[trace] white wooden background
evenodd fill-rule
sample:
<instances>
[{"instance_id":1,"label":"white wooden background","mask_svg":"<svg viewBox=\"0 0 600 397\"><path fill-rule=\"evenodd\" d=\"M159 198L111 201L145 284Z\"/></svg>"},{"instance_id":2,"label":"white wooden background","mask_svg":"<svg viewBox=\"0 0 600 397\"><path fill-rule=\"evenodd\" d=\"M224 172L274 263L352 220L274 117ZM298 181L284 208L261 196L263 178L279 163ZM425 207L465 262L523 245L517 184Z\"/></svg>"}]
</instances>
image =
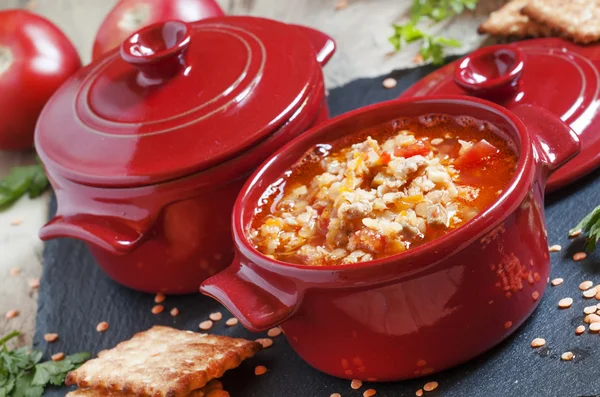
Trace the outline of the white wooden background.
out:
<instances>
[{"instance_id":1,"label":"white wooden background","mask_svg":"<svg viewBox=\"0 0 600 397\"><path fill-rule=\"evenodd\" d=\"M336 10L336 0L218 0L227 14L245 14L266 17L310 26L328 33L337 41L338 49L333 59L325 69L326 82L329 89L357 78L385 74L395 69L414 67L413 58L419 48L419 44L411 44L398 53L393 53L387 39L392 32L391 23L406 18L412 0L348 0L347 8ZM16 329L23 332L23 337L18 341L21 345L31 343L37 305L37 293L28 286L28 281L41 275L43 245L37 237L37 230L46 221L48 198L47 194L35 200L23 199L10 209L0 213L0 336ZM101 22L117 0L0 0L0 10L10 8L27 8L48 18L61 28L74 43L85 64L90 61L94 35ZM457 53L467 52L479 46L485 38L477 35L476 28L486 15L501 4L503 0L481 0L477 11L453 18L436 26L434 31L449 37L460 39L464 47L453 51ZM0 177L7 174L11 166L32 161L32 153L18 154L0 152ZM5 319L4 313L13 309L19 310L21 315L11 320ZM21 268L21 275L10 276L10 268ZM21 220L21 225L10 226L13 220Z\"/></svg>"}]
</instances>

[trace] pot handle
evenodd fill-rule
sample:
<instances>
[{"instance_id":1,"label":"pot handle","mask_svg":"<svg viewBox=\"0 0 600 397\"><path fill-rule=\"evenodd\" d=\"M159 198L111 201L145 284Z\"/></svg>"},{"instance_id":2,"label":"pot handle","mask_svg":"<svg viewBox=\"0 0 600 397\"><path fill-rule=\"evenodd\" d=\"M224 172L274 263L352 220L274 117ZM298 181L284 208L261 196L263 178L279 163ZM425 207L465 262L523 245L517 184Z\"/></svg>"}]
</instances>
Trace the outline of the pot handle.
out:
<instances>
[{"instance_id":1,"label":"pot handle","mask_svg":"<svg viewBox=\"0 0 600 397\"><path fill-rule=\"evenodd\" d=\"M76 238L97 246L110 252L118 255L130 253L136 249L143 241L143 233L120 221L115 220L105 216L97 216L85 214L69 216L57 215L39 230L39 236L43 241L55 238L64 237Z\"/></svg>"},{"instance_id":2,"label":"pot handle","mask_svg":"<svg viewBox=\"0 0 600 397\"><path fill-rule=\"evenodd\" d=\"M541 163L546 178L579 153L580 149L580 143L578 135L565 123L552 113L545 109L532 105L520 105L510 109L515 115L523 121L533 142L537 159Z\"/></svg>"},{"instance_id":3,"label":"pot handle","mask_svg":"<svg viewBox=\"0 0 600 397\"><path fill-rule=\"evenodd\" d=\"M284 322L294 314L302 299L302 295L298 290L293 282L282 279L278 276L271 273L263 275L259 274L260 269L255 266L241 265L237 255L231 265L220 273L205 280L200 287L200 292L217 300L227 308L235 317L239 319L246 328L254 332L260 332L276 326Z\"/></svg>"},{"instance_id":4,"label":"pot handle","mask_svg":"<svg viewBox=\"0 0 600 397\"><path fill-rule=\"evenodd\" d=\"M316 57L321 66L325 66L334 53L336 49L336 44L334 40L329 36L322 32L311 28L299 25L293 25L302 31L311 42L316 52Z\"/></svg>"}]
</instances>

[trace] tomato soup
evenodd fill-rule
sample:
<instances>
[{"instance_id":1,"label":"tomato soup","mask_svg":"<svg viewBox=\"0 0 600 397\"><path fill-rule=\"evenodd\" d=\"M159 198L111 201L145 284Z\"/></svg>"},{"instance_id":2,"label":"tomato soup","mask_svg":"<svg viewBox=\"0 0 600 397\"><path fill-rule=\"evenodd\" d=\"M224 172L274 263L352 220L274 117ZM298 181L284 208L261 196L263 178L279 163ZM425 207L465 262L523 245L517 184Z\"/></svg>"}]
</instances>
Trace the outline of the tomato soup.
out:
<instances>
[{"instance_id":1,"label":"tomato soup","mask_svg":"<svg viewBox=\"0 0 600 397\"><path fill-rule=\"evenodd\" d=\"M316 266L358 263L400 253L441 236L463 225L493 203L510 182L516 168L517 156L513 148L494 125L467 117L452 117L438 114L396 120L373 127L330 144L317 145L267 189L261 198L247 232L249 239L260 252L280 261Z\"/></svg>"}]
</instances>

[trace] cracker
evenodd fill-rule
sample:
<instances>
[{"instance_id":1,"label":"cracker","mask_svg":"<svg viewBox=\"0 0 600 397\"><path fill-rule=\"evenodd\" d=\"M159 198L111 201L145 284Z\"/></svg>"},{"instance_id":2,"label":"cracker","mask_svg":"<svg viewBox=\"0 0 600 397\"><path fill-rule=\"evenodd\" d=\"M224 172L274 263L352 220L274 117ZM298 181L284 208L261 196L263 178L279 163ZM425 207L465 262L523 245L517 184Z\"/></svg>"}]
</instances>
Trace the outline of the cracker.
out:
<instances>
[{"instance_id":1,"label":"cracker","mask_svg":"<svg viewBox=\"0 0 600 397\"><path fill-rule=\"evenodd\" d=\"M522 13L538 23L544 24L566 37L578 43L589 43L600 39L600 1L596 0L529 0L527 5L522 9Z\"/></svg>"},{"instance_id":2,"label":"cracker","mask_svg":"<svg viewBox=\"0 0 600 397\"><path fill-rule=\"evenodd\" d=\"M86 388L88 389L79 389L67 394L66 397L135 397L135 394L129 393L113 392L102 389ZM206 386L201 389L192 391L187 397L230 397L229 393L222 389L222 385L220 381L216 380L211 380Z\"/></svg>"},{"instance_id":3,"label":"cracker","mask_svg":"<svg viewBox=\"0 0 600 397\"><path fill-rule=\"evenodd\" d=\"M524 38L525 37L531 37L550 36L552 32L549 28L544 25L531 20L528 16L522 14L521 11L527 4L529 0L512 0L496 11L492 12L487 20L480 25L479 29L479 33L484 33L499 36Z\"/></svg>"},{"instance_id":4,"label":"cracker","mask_svg":"<svg viewBox=\"0 0 600 397\"><path fill-rule=\"evenodd\" d=\"M128 393L138 396L167 397L186 397L194 390L204 387L210 380L221 377L225 371L238 366L243 360L252 356L261 349L261 345L257 342L215 335L205 335L188 331L182 331L163 326L155 326L148 330L137 334L132 339L118 344L115 348L100 352L97 358L89 361L67 375L65 383L69 385L76 384L81 388L105 389L109 391Z\"/></svg>"}]
</instances>

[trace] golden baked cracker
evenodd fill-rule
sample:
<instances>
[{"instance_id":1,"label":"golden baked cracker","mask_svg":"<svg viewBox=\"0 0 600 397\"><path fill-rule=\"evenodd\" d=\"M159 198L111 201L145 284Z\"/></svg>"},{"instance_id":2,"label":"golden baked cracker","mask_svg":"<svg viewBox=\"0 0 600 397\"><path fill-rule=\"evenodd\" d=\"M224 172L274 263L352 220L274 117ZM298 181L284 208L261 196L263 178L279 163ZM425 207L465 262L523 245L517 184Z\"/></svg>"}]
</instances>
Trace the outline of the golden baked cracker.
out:
<instances>
[{"instance_id":1,"label":"golden baked cracker","mask_svg":"<svg viewBox=\"0 0 600 397\"><path fill-rule=\"evenodd\" d=\"M522 8L526 6L529 0L511 0L499 9L491 13L488 19L479 26L479 33L484 33L499 36L509 36L522 38L527 37L551 36L551 29L542 24L533 21L527 16L521 13Z\"/></svg>"},{"instance_id":2,"label":"golden baked cracker","mask_svg":"<svg viewBox=\"0 0 600 397\"><path fill-rule=\"evenodd\" d=\"M527 5L522 9L522 13L537 22L543 24L578 43L589 43L600 39L600 0L528 0Z\"/></svg>"},{"instance_id":3,"label":"golden baked cracker","mask_svg":"<svg viewBox=\"0 0 600 397\"><path fill-rule=\"evenodd\" d=\"M229 393L222 389L223 385L219 380L213 379L202 388L191 392L187 397L230 397ZM66 397L135 397L135 395L130 393L114 392L108 391L105 389L100 389L88 388L86 389L79 389L67 394Z\"/></svg>"},{"instance_id":4,"label":"golden baked cracker","mask_svg":"<svg viewBox=\"0 0 600 397\"><path fill-rule=\"evenodd\" d=\"M81 388L93 388L132 394L136 396L169 397L186 397L194 390L204 387L210 380L221 377L225 371L238 366L243 360L252 356L261 349L261 345L257 342L215 335L204 335L188 331L182 331L163 326L155 326L148 330L137 334L132 339L118 344L115 348L100 352L97 358L89 361L67 375L66 384L76 384Z\"/></svg>"}]
</instances>

